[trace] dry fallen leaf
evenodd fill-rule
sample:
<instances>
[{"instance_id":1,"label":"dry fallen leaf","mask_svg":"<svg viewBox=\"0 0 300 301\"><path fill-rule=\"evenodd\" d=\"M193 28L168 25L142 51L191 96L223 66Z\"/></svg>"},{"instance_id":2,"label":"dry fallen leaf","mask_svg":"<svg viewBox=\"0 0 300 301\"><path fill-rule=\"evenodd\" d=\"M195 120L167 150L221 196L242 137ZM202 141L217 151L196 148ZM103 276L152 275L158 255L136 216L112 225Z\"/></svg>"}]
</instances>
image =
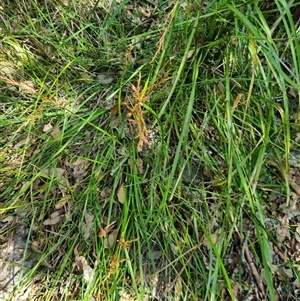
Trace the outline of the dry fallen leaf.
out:
<instances>
[{"instance_id":1,"label":"dry fallen leaf","mask_svg":"<svg viewBox=\"0 0 300 301\"><path fill-rule=\"evenodd\" d=\"M112 192L112 188L110 187L105 187L102 191L101 189L100 195L101 199L105 199L109 197L110 197L110 196Z\"/></svg>"},{"instance_id":2,"label":"dry fallen leaf","mask_svg":"<svg viewBox=\"0 0 300 301\"><path fill-rule=\"evenodd\" d=\"M104 248L109 248L113 247L115 243L117 240L118 234L118 230L115 230L113 231L105 238L104 243Z\"/></svg>"},{"instance_id":3,"label":"dry fallen leaf","mask_svg":"<svg viewBox=\"0 0 300 301\"><path fill-rule=\"evenodd\" d=\"M118 114L119 110L119 105L117 104L115 104L110 110L111 115L115 116L116 115Z\"/></svg>"},{"instance_id":4,"label":"dry fallen leaf","mask_svg":"<svg viewBox=\"0 0 300 301\"><path fill-rule=\"evenodd\" d=\"M298 225L295 232L296 232L295 235L296 233L295 238L299 244L300 242L300 226Z\"/></svg>"},{"instance_id":5,"label":"dry fallen leaf","mask_svg":"<svg viewBox=\"0 0 300 301\"><path fill-rule=\"evenodd\" d=\"M80 159L77 160L77 161L72 164L73 170L73 174L72 172L73 177L77 180L81 179L87 172L87 167L88 169L89 164L86 160Z\"/></svg>"},{"instance_id":6,"label":"dry fallen leaf","mask_svg":"<svg viewBox=\"0 0 300 301\"><path fill-rule=\"evenodd\" d=\"M94 215L91 214L87 212L85 214L85 221L82 225L82 229L84 234L84 239L86 240L90 237L92 225L93 225Z\"/></svg>"},{"instance_id":7,"label":"dry fallen leaf","mask_svg":"<svg viewBox=\"0 0 300 301\"><path fill-rule=\"evenodd\" d=\"M98 232L98 237L106 237L107 235L106 230L103 228L101 228L99 234Z\"/></svg>"},{"instance_id":8,"label":"dry fallen leaf","mask_svg":"<svg viewBox=\"0 0 300 301\"><path fill-rule=\"evenodd\" d=\"M88 281L86 282L91 282L93 280L95 272L94 269L91 268L87 263L84 257L83 270L83 276L84 280Z\"/></svg>"},{"instance_id":9,"label":"dry fallen leaf","mask_svg":"<svg viewBox=\"0 0 300 301\"><path fill-rule=\"evenodd\" d=\"M290 87L288 93L288 94L294 98L297 98L299 91L299 90L292 87Z\"/></svg>"},{"instance_id":10,"label":"dry fallen leaf","mask_svg":"<svg viewBox=\"0 0 300 301\"><path fill-rule=\"evenodd\" d=\"M118 201L122 204L124 204L126 197L124 186L124 184L122 183L118 190L117 195Z\"/></svg>"},{"instance_id":11,"label":"dry fallen leaf","mask_svg":"<svg viewBox=\"0 0 300 301\"><path fill-rule=\"evenodd\" d=\"M220 234L218 230L216 232L211 234L210 236L211 240L211 241L215 246L218 242L220 237ZM207 247L208 248L212 247L211 246L210 240L206 237L205 237L203 241L203 245Z\"/></svg>"},{"instance_id":12,"label":"dry fallen leaf","mask_svg":"<svg viewBox=\"0 0 300 301\"><path fill-rule=\"evenodd\" d=\"M104 228L101 227L99 234L98 232L98 237L105 237L107 236L109 232L111 232L114 227L115 227L116 223L116 221L115 221L111 223Z\"/></svg>"},{"instance_id":13,"label":"dry fallen leaf","mask_svg":"<svg viewBox=\"0 0 300 301\"><path fill-rule=\"evenodd\" d=\"M136 168L137 167L140 174L144 174L144 170L143 161L141 158L136 158L138 159L134 160L130 158L129 157L128 163L130 167L131 172L133 170L134 164L136 164Z\"/></svg>"},{"instance_id":14,"label":"dry fallen leaf","mask_svg":"<svg viewBox=\"0 0 300 301\"><path fill-rule=\"evenodd\" d=\"M90 282L93 280L95 272L88 264L84 256L79 256L78 249L77 251L78 244L74 249L75 260L75 264L80 274L83 274L83 279L88 282Z\"/></svg>"},{"instance_id":15,"label":"dry fallen leaf","mask_svg":"<svg viewBox=\"0 0 300 301\"><path fill-rule=\"evenodd\" d=\"M45 124L43 128L43 132L47 132L53 129L53 125L52 127L51 123L47 123L49 124Z\"/></svg>"},{"instance_id":16,"label":"dry fallen leaf","mask_svg":"<svg viewBox=\"0 0 300 301\"><path fill-rule=\"evenodd\" d=\"M51 132L51 136L55 139L59 138L61 136L61 132L58 126L55 126Z\"/></svg>"},{"instance_id":17,"label":"dry fallen leaf","mask_svg":"<svg viewBox=\"0 0 300 301\"><path fill-rule=\"evenodd\" d=\"M192 57L195 51L195 49L192 49L188 51L187 56L188 59Z\"/></svg>"},{"instance_id":18,"label":"dry fallen leaf","mask_svg":"<svg viewBox=\"0 0 300 301\"><path fill-rule=\"evenodd\" d=\"M277 231L277 239L279 242L283 242L286 238L290 236L289 227L289 218L287 214L282 218L282 225Z\"/></svg>"},{"instance_id":19,"label":"dry fallen leaf","mask_svg":"<svg viewBox=\"0 0 300 301\"><path fill-rule=\"evenodd\" d=\"M109 84L113 82L114 80L114 78L108 75L104 74L99 74L97 77L101 85L102 84Z\"/></svg>"},{"instance_id":20,"label":"dry fallen leaf","mask_svg":"<svg viewBox=\"0 0 300 301\"><path fill-rule=\"evenodd\" d=\"M65 172L65 170L61 168L48 168L44 169L41 173L41 176L44 176L52 178L59 180L61 180L62 179Z\"/></svg>"},{"instance_id":21,"label":"dry fallen leaf","mask_svg":"<svg viewBox=\"0 0 300 301\"><path fill-rule=\"evenodd\" d=\"M143 160L141 158L137 158L136 162L137 160L137 166L140 173L140 174L144 174L144 169Z\"/></svg>"},{"instance_id":22,"label":"dry fallen leaf","mask_svg":"<svg viewBox=\"0 0 300 301\"><path fill-rule=\"evenodd\" d=\"M65 195L67 196L62 197L55 206L55 209L59 210L60 209L65 206L67 202L71 199L70 195Z\"/></svg>"},{"instance_id":23,"label":"dry fallen leaf","mask_svg":"<svg viewBox=\"0 0 300 301\"><path fill-rule=\"evenodd\" d=\"M78 249L79 243L74 247L74 248L75 264L80 274L84 273L83 272L83 264L79 255Z\"/></svg>"},{"instance_id":24,"label":"dry fallen leaf","mask_svg":"<svg viewBox=\"0 0 300 301\"><path fill-rule=\"evenodd\" d=\"M41 171L41 177L48 177L57 180L61 185L59 185L61 190L63 192L63 196L64 194L65 187L70 187L70 185L68 179L64 176L65 170L61 168L47 168Z\"/></svg>"},{"instance_id":25,"label":"dry fallen leaf","mask_svg":"<svg viewBox=\"0 0 300 301\"><path fill-rule=\"evenodd\" d=\"M11 216L8 216L1 220L2 223L10 223L15 220L15 217Z\"/></svg>"},{"instance_id":26,"label":"dry fallen leaf","mask_svg":"<svg viewBox=\"0 0 300 301\"><path fill-rule=\"evenodd\" d=\"M43 223L43 225L54 225L58 223L62 220L63 220L64 216L63 214L61 215L59 211L56 211L51 214L49 219L46 219Z\"/></svg>"}]
</instances>

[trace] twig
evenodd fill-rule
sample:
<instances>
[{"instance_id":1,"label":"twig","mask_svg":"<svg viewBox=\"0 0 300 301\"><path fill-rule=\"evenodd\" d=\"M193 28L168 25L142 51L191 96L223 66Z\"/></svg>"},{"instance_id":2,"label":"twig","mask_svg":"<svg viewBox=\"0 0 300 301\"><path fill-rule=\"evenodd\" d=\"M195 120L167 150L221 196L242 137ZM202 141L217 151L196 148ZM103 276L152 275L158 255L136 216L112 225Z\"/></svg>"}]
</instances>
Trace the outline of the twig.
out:
<instances>
[{"instance_id":1,"label":"twig","mask_svg":"<svg viewBox=\"0 0 300 301\"><path fill-rule=\"evenodd\" d=\"M257 300L259 300L259 295L257 289L257 288L258 287L264 297L265 295L265 291L258 272L254 262L253 261L253 257L249 249L248 244L248 235L246 235L243 242L241 258L244 265L248 273L250 279L251 287L253 287L255 291ZM255 286L255 282L257 285L257 287Z\"/></svg>"}]
</instances>

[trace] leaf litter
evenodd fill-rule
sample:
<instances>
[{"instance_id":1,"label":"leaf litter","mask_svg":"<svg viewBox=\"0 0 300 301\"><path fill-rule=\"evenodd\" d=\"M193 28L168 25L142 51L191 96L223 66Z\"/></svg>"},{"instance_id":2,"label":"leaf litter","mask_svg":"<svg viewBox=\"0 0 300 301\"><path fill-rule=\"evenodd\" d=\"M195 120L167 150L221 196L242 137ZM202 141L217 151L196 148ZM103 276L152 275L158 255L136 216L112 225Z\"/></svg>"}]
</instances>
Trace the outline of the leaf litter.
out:
<instances>
[{"instance_id":1,"label":"leaf litter","mask_svg":"<svg viewBox=\"0 0 300 301\"><path fill-rule=\"evenodd\" d=\"M270 207L274 219L266 219L268 231L272 232L277 241L271 242L269 246L272 254L272 270L279 280L284 281L298 288L299 284L291 268L283 268L283 264L291 259L296 264L300 263L299 242L299 210L297 204L297 195L293 206L285 208L281 207L285 202L278 193L274 198L275 207ZM40 196L33 201L43 199L47 195L42 183L50 179L57 181L57 187L51 191L47 198L54 198L53 202L48 203L47 219L41 218L43 226L51 226L52 230L58 229L73 209L72 197L67 189L77 186L81 186L90 170L89 164L83 159L71 159L65 160L65 166L54 168L46 168L41 173L42 180L36 183L36 187L30 187L35 191L40 190ZM127 115L131 135L137 142L137 152L142 153L149 145L150 130L145 119L147 112L143 107L148 101L148 91L142 86L140 73L136 84L131 86L132 90L122 104L127 110ZM260 264L253 248L256 242L256 234L254 229L249 226L249 237L245 238L240 232L239 237L235 237L236 246L243 244L242 254L234 251L230 254L232 262L238 264L237 258L244 256L242 268L246 275L243 285L256 296L265 295L264 270L259 268ZM17 72L11 64L6 64L7 77L3 76L0 78L9 85L17 87L25 93L35 96L39 94L34 83L17 81L9 78ZM87 257L79 254L78 245L74 248L75 266L85 281L89 282L93 280L95 271L88 262ZM117 244L119 231L115 229L116 221L100 229L98 237L103 240L103 248L111 248ZM139 25L146 21L153 15L149 7L138 7L139 17L135 13L135 6L128 6L127 13L128 17L132 19L135 24ZM205 237L201 244L208 250L212 243L217 246L220 242L220 215L214 222L209 225L212 235L210 241ZM83 224L77 226L82 230L83 238L87 240L92 237L94 214L85 212ZM140 157L137 162L130 158L126 158L116 169L111 169L111 178L117 173L127 161L132 171L136 163L140 174L144 173L144 163ZM183 281L179 276L174 283L174 301L182 298ZM62 134L59 127L45 124L43 131L50 134L54 139L60 138ZM112 196L112 187L105 187L99 191L99 201L103 203ZM117 191L117 200L120 204L124 204L126 197L123 181ZM156 299L159 293L158 274L153 274L158 277L153 283L152 297ZM120 299L129 300L136 300L135 295L119 290ZM114 79L102 74L98 81L104 85L112 83ZM298 173L291 181L291 186L299 195L296 181L300 179ZM181 253L181 248L173 243L173 252L176 256ZM236 286L235 291L236 298L242 301L241 289ZM117 119L119 106L113 105L111 112ZM14 221L13 217L8 217L0 222L9 225ZM234 268L227 268L232 277L239 278ZM52 100L41 93L41 99L48 103ZM106 2L106 9L110 9L113 4L112 0ZM17 147L21 148L27 141L21 139ZM203 256L208 268L209 259L207 254ZM163 47L163 40L158 45L158 53ZM193 57L194 49L188 52L188 58ZM23 57L24 51L17 50L18 55ZM289 92L293 97L297 96L297 91ZM19 163L22 161L20 157L14 160ZM112 260L112 274L114 269L114 265ZM239 103L239 95L235 101ZM70 178L73 178L73 183L70 183ZM186 6L189 4L185 3L180 6ZM64 0L64 6L68 4ZM118 264L118 258L114 263ZM146 278L152 278L146 274ZM223 292L223 298L227 294ZM279 283L277 289L281 288Z\"/></svg>"},{"instance_id":2,"label":"leaf litter","mask_svg":"<svg viewBox=\"0 0 300 301\"><path fill-rule=\"evenodd\" d=\"M87 262L87 261L84 256L79 255L78 248L79 245L77 244L74 249L75 263L76 266L78 270L79 274L82 274L85 281L89 283L90 282L94 279L95 271Z\"/></svg>"}]
</instances>

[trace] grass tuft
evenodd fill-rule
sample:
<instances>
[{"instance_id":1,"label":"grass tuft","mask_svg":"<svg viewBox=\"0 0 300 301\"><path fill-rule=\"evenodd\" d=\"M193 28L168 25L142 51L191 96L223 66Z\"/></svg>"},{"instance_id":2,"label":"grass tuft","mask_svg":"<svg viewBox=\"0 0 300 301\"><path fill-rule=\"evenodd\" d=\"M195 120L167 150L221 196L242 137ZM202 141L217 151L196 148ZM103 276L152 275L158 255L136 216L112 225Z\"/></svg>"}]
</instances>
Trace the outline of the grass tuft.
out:
<instances>
[{"instance_id":1,"label":"grass tuft","mask_svg":"<svg viewBox=\"0 0 300 301\"><path fill-rule=\"evenodd\" d=\"M33 0L15 2L4 0L0 7L0 85L1 95L0 118L0 242L0 264L4 267L0 275L1 300L17 300L22 296L27 300L293 300L299 299L298 228L299 169L298 158L299 138L300 70L299 23L296 17L299 5L293 1L274 1L269 5L255 1L229 3L221 0L208 1L53 1L41 3ZM12 249L12 240L19 253L7 257L6 252ZM10 271L14 271L13 283L6 283Z\"/></svg>"}]
</instances>

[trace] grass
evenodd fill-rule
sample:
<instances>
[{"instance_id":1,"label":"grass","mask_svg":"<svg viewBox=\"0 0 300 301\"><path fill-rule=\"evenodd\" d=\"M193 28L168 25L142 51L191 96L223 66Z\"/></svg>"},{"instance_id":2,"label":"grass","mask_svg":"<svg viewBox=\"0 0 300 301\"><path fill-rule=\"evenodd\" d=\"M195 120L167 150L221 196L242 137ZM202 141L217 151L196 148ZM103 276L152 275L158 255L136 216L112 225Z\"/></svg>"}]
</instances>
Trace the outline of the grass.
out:
<instances>
[{"instance_id":1,"label":"grass","mask_svg":"<svg viewBox=\"0 0 300 301\"><path fill-rule=\"evenodd\" d=\"M17 3L7 0L1 4L0 88L1 92L0 211L2 222L12 221L10 227L0 233L2 242L20 225L29 229L26 239L29 250L24 253L24 259L31 253L40 255L33 268L25 271L14 292L15 299L28 286L31 290L26 300L245 300L252 297L258 300L297 299L297 287L299 282L297 212L295 205L297 182L297 169L290 167L291 151L298 150L299 63L300 55L298 22L293 19L294 2L275 1L271 11L266 11L255 1L235 1L235 5L222 1L141 1L54 1L41 3L31 0Z\"/></svg>"}]
</instances>

